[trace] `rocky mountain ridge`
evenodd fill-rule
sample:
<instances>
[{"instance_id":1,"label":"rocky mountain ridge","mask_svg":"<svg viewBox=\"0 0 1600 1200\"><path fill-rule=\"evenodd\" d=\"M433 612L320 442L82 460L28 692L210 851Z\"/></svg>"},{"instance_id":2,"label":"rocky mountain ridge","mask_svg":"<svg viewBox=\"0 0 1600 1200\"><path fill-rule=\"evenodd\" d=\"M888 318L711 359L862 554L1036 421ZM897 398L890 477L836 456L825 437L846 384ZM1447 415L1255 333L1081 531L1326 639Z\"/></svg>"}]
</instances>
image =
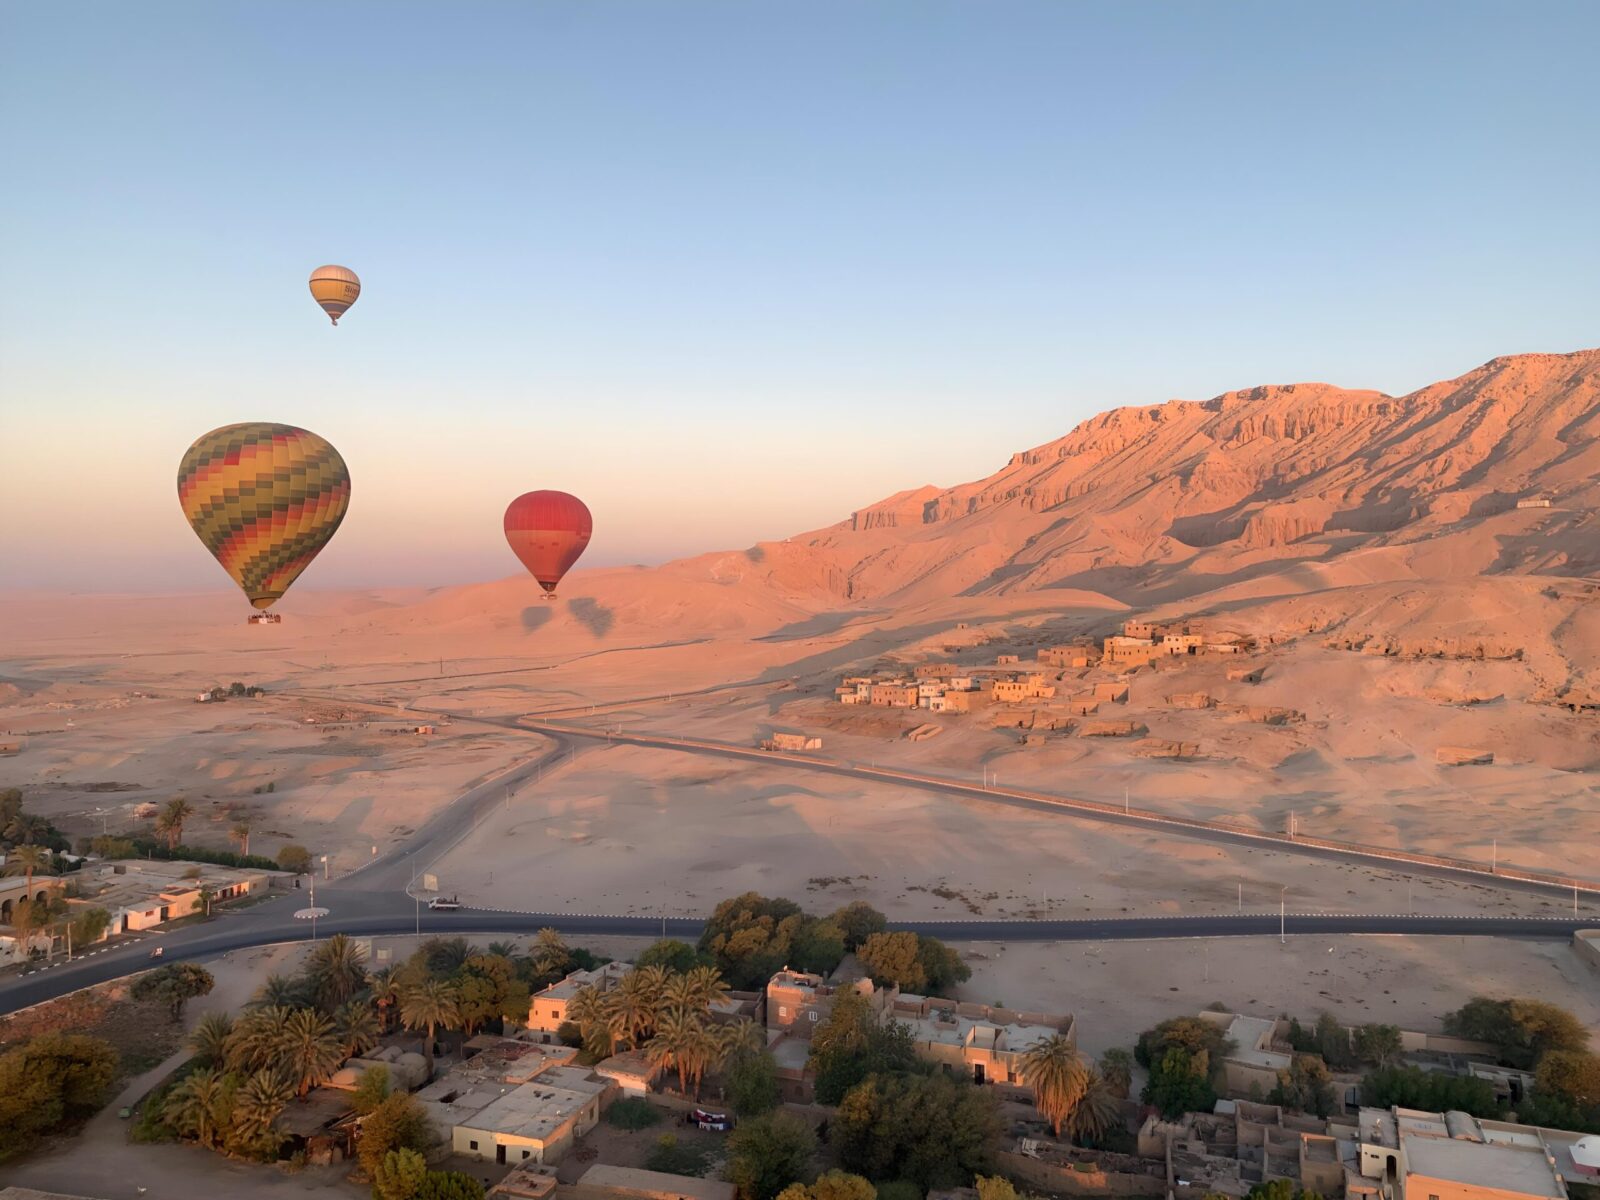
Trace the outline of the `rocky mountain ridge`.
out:
<instances>
[{"instance_id":1,"label":"rocky mountain ridge","mask_svg":"<svg viewBox=\"0 0 1600 1200\"><path fill-rule=\"evenodd\" d=\"M1297 560L1330 562L1363 550L1411 548L1442 572L1584 574L1600 569L1600 527L1592 519L1600 467L1600 350L1499 357L1466 374L1399 397L1314 383L1253 387L1207 399L1116 409L1086 420L1061 438L1018 453L987 478L948 488L928 486L897 493L828 528L755 548L743 555L782 588L821 590L845 599L913 601L949 595L1080 587L1145 601L1191 582L1196 590ZM1547 501L1550 508L1517 508L1518 501Z\"/></svg>"}]
</instances>

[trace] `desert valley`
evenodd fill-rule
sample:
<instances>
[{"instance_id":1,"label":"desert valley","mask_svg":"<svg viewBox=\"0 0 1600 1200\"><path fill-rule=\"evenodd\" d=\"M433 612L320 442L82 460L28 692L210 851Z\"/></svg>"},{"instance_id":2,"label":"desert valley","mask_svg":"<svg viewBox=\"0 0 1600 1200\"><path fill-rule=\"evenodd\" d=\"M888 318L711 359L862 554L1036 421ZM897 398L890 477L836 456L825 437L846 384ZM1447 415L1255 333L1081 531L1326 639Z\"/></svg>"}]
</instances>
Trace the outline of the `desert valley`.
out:
<instances>
[{"instance_id":1,"label":"desert valley","mask_svg":"<svg viewBox=\"0 0 1600 1200\"><path fill-rule=\"evenodd\" d=\"M24 787L29 804L73 836L138 829L141 807L182 792L200 814L190 842L226 847L231 826L247 815L260 853L300 842L347 874L394 846L465 791L539 758L552 745L520 720L752 746L780 731L820 737L823 757L1249 825L1598 881L1593 858L1574 850L1598 843L1600 560L1600 352L1508 357L1402 398L1304 383L1107 413L972 484L903 492L818 532L650 568L580 571L550 603L525 579L414 592L296 593L281 625L245 626L234 597L7 596L0 678L1 774ZM868 898L900 917L1161 911L1273 901L1286 883L1302 909L1402 911L1403 878L1260 850L1202 845L994 803L795 769L589 741L531 782L521 779L435 867L444 887L481 906L691 914L744 889ZM1039 669L1059 698L1125 683L1111 737L1055 700L1027 700L963 714L839 704L840 678L1033 662L1043 648L1099 644L1131 618L1225 631L1233 652ZM1435 908L1551 903L1432 879L1420 885ZM197 704L197 693L239 680L264 695Z\"/></svg>"}]
</instances>

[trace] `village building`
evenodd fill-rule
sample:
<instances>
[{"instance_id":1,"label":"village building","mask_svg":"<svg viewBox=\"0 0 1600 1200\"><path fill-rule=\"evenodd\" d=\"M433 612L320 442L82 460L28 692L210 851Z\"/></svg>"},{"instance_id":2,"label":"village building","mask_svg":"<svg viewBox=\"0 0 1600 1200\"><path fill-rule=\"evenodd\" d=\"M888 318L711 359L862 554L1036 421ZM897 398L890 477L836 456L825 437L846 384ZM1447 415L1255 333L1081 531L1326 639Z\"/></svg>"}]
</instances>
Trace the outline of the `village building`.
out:
<instances>
[{"instance_id":1,"label":"village building","mask_svg":"<svg viewBox=\"0 0 1600 1200\"><path fill-rule=\"evenodd\" d=\"M1134 666L1143 665L1167 653L1162 647L1149 638L1137 638L1124 635L1113 635L1105 639L1102 660L1102 666Z\"/></svg>"},{"instance_id":2,"label":"village building","mask_svg":"<svg viewBox=\"0 0 1600 1200\"><path fill-rule=\"evenodd\" d=\"M809 1040L814 1029L831 1011L836 993L842 988L853 988L870 997L874 995L870 979L839 985L829 984L822 976L786 968L771 977L766 988L766 1027L769 1033L780 1032Z\"/></svg>"},{"instance_id":3,"label":"village building","mask_svg":"<svg viewBox=\"0 0 1600 1200\"><path fill-rule=\"evenodd\" d=\"M1015 676L1010 679L997 679L992 681L989 689L996 702L1013 703L1033 699L1044 699L1051 698L1056 694L1054 685L1047 683L1043 674L1036 673Z\"/></svg>"},{"instance_id":4,"label":"village building","mask_svg":"<svg viewBox=\"0 0 1600 1200\"><path fill-rule=\"evenodd\" d=\"M902 708L916 708L918 704L918 685L901 680L884 681L871 684L869 703L875 706Z\"/></svg>"},{"instance_id":5,"label":"village building","mask_svg":"<svg viewBox=\"0 0 1600 1200\"><path fill-rule=\"evenodd\" d=\"M1075 1039L1075 1023L1070 1015L1018 1011L902 992L896 987L875 988L869 978L832 984L817 975L785 969L772 977L767 988L767 1027L775 1056L784 1042L798 1042L802 1051L820 1023L826 1021L839 992L850 988L863 994L882 1019L900 1021L909 1027L919 1057L983 1083L1023 1084L1020 1061L1030 1048L1059 1034ZM805 1057L798 1051L790 1050L791 1065L804 1077Z\"/></svg>"},{"instance_id":6,"label":"village building","mask_svg":"<svg viewBox=\"0 0 1600 1200\"><path fill-rule=\"evenodd\" d=\"M69 903L75 908L103 908L110 916L108 935L140 931L205 910L207 892L213 905L290 886L294 873L252 868L237 868L178 860L151 860L131 859L90 861L76 875L78 896Z\"/></svg>"},{"instance_id":7,"label":"village building","mask_svg":"<svg viewBox=\"0 0 1600 1200\"><path fill-rule=\"evenodd\" d=\"M598 1063L595 1068L596 1074L614 1083L623 1095L640 1097L649 1093L663 1073L663 1063L656 1061L643 1049L636 1049L612 1055Z\"/></svg>"},{"instance_id":8,"label":"village building","mask_svg":"<svg viewBox=\"0 0 1600 1200\"><path fill-rule=\"evenodd\" d=\"M482 1053L448 1071L415 1094L436 1129L448 1136L452 1152L467 1157L499 1163L556 1163L576 1139L593 1129L616 1089L614 1083L578 1066L552 1066L544 1047L503 1038L500 1048Z\"/></svg>"},{"instance_id":9,"label":"village building","mask_svg":"<svg viewBox=\"0 0 1600 1200\"><path fill-rule=\"evenodd\" d=\"M886 1016L909 1026L917 1054L921 1058L964 1075L980 1084L1026 1085L1020 1061L1030 1050L1060 1034L1075 1042L1075 1022L1070 1015L1017 1011L889 990Z\"/></svg>"},{"instance_id":10,"label":"village building","mask_svg":"<svg viewBox=\"0 0 1600 1200\"><path fill-rule=\"evenodd\" d=\"M1141 1157L1164 1160L1169 1188L1189 1196L1214 1195L1243 1198L1254 1187L1284 1178L1300 1189L1328 1197L1338 1196L1344 1191L1349 1143L1329 1133L1326 1121L1287 1113L1278 1106L1246 1101L1221 1100L1213 1113L1189 1113L1174 1121L1150 1116L1139 1131L1137 1145Z\"/></svg>"},{"instance_id":11,"label":"village building","mask_svg":"<svg viewBox=\"0 0 1600 1200\"><path fill-rule=\"evenodd\" d=\"M53 896L65 892L66 883L63 877L35 874L30 885L25 875L17 875L0 877L0 924L10 925L15 907L26 899L36 903L45 903Z\"/></svg>"},{"instance_id":12,"label":"village building","mask_svg":"<svg viewBox=\"0 0 1600 1200\"><path fill-rule=\"evenodd\" d=\"M549 985L531 998L527 1029L545 1035L544 1039L547 1043L567 1020L567 1007L578 993L591 986L602 993L615 987L631 968L631 964L611 962L591 970L575 970L561 980Z\"/></svg>"},{"instance_id":13,"label":"village building","mask_svg":"<svg viewBox=\"0 0 1600 1200\"><path fill-rule=\"evenodd\" d=\"M1361 1108L1351 1135L1359 1147L1346 1181L1346 1196L1370 1196L1377 1200L1558 1200L1568 1200L1567 1181L1590 1182L1600 1170L1600 1139L1573 1132L1475 1118L1463 1112L1429 1113L1395 1107L1390 1109Z\"/></svg>"},{"instance_id":14,"label":"village building","mask_svg":"<svg viewBox=\"0 0 1600 1200\"><path fill-rule=\"evenodd\" d=\"M1060 668L1069 668L1082 669L1094 665L1101 655L1093 646L1081 644L1069 644L1071 645L1045 647L1038 652L1037 657L1041 663Z\"/></svg>"}]
</instances>

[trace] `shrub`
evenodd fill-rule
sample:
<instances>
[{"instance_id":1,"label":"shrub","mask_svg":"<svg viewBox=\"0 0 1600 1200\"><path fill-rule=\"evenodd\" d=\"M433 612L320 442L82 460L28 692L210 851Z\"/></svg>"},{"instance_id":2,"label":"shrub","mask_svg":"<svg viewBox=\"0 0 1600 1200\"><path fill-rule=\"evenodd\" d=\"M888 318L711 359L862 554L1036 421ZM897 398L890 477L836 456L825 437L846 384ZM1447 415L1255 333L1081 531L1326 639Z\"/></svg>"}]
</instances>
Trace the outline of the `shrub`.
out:
<instances>
[{"instance_id":1,"label":"shrub","mask_svg":"<svg viewBox=\"0 0 1600 1200\"><path fill-rule=\"evenodd\" d=\"M92 1115L99 1109L118 1070L118 1056L112 1045L100 1039L78 1034L53 1033L37 1037L0 1056L0 1162L35 1147L42 1137L64 1130Z\"/></svg>"}]
</instances>

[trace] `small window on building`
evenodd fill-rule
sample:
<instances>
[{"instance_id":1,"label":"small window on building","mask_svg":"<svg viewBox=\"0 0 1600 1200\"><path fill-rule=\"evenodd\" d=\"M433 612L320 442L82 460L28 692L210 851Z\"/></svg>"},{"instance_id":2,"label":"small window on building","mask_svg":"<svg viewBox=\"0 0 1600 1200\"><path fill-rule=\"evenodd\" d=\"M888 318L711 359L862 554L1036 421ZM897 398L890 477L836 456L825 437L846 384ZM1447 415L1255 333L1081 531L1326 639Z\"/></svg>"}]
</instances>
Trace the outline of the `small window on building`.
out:
<instances>
[{"instance_id":1,"label":"small window on building","mask_svg":"<svg viewBox=\"0 0 1600 1200\"><path fill-rule=\"evenodd\" d=\"M779 1005L779 1014L780 1018L787 1017L788 1015L786 1006Z\"/></svg>"},{"instance_id":2,"label":"small window on building","mask_svg":"<svg viewBox=\"0 0 1600 1200\"><path fill-rule=\"evenodd\" d=\"M479 1149L478 1141L474 1140L470 1140L469 1145L470 1149L475 1150Z\"/></svg>"},{"instance_id":3,"label":"small window on building","mask_svg":"<svg viewBox=\"0 0 1600 1200\"><path fill-rule=\"evenodd\" d=\"M815 1010L809 1011L809 1018L812 1022L816 1022L818 1019L819 1013Z\"/></svg>"},{"instance_id":4,"label":"small window on building","mask_svg":"<svg viewBox=\"0 0 1600 1200\"><path fill-rule=\"evenodd\" d=\"M530 1151L523 1149L520 1156L524 1159L530 1158Z\"/></svg>"}]
</instances>

